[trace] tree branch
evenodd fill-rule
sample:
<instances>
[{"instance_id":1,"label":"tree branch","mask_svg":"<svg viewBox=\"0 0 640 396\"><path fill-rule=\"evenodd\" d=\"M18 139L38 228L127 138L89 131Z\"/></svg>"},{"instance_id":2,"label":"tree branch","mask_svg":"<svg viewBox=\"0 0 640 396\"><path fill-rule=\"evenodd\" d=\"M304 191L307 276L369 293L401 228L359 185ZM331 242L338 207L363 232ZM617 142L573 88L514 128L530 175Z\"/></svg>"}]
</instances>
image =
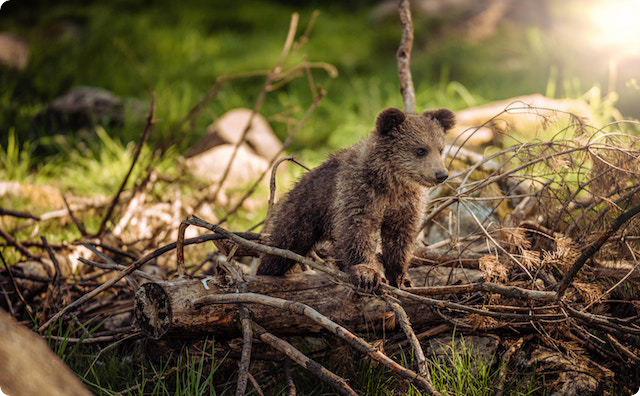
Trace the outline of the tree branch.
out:
<instances>
[{"instance_id":1,"label":"tree branch","mask_svg":"<svg viewBox=\"0 0 640 396\"><path fill-rule=\"evenodd\" d=\"M401 42L396 55L398 66L398 72L401 85L401 93L403 98L404 106L406 112L415 113L416 109L415 94L410 67L411 52L413 43L413 27L409 0L399 0L399 11L402 28L402 33Z\"/></svg>"}]
</instances>

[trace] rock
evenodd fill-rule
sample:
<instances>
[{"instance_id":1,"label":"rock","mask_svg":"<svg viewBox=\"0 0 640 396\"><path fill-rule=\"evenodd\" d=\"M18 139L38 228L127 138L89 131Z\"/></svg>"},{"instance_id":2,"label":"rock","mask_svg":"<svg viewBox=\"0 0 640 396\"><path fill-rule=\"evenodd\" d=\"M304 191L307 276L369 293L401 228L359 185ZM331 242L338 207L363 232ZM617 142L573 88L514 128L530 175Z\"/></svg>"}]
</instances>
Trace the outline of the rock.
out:
<instances>
[{"instance_id":1,"label":"rock","mask_svg":"<svg viewBox=\"0 0 640 396\"><path fill-rule=\"evenodd\" d=\"M460 146L462 145L469 146L483 146L492 143L494 139L494 133L491 128L484 127L478 128L467 125L457 125L448 131L446 138L447 142Z\"/></svg>"},{"instance_id":2,"label":"rock","mask_svg":"<svg viewBox=\"0 0 640 396\"><path fill-rule=\"evenodd\" d=\"M436 220L441 224L446 227L450 226L452 232L459 230L458 237L460 238L475 234L479 235L483 235L482 229L480 228L476 219L490 232L495 226L500 224L496 212L491 213L493 208L486 204L479 201L472 204L460 205L459 212L455 204L450 207L450 211L439 215ZM448 231L439 226L431 226L423 241L428 245L444 240L450 237ZM476 243L472 243L472 246L478 244L483 246L484 242L483 240ZM449 212L452 220L449 224Z\"/></svg>"},{"instance_id":3,"label":"rock","mask_svg":"<svg viewBox=\"0 0 640 396\"><path fill-rule=\"evenodd\" d=\"M492 102L484 105L461 110L456 113L456 126L447 133L447 141L458 145L462 144L479 147L490 144L499 145L498 138L502 133L513 131L531 138L543 127L546 118L552 121L569 119L567 113L572 113L590 122L594 122L594 114L586 103L581 100L548 98L540 94L533 94ZM499 114L506 109L512 109L505 113ZM527 105L534 108L526 109Z\"/></svg>"},{"instance_id":4,"label":"rock","mask_svg":"<svg viewBox=\"0 0 640 396\"><path fill-rule=\"evenodd\" d=\"M191 148L187 155L188 157L192 157L219 145L227 143L231 144L235 144L239 141L246 126L252 114L252 110L244 108L237 108L229 111L222 116L207 128L207 132L200 141ZM260 156L269 159L273 158L282 149L282 144L274 134L266 119L261 114L256 114L253 119L251 127L248 132L246 138L247 145Z\"/></svg>"},{"instance_id":5,"label":"rock","mask_svg":"<svg viewBox=\"0 0 640 396\"><path fill-rule=\"evenodd\" d=\"M473 371L477 369L479 365L488 366L493 365L497 350L500 343L500 338L493 336L476 336L470 335L468 336L456 335L454 339L452 336L448 335L435 338L429 341L429 344L425 351L426 356L432 356L444 364L454 366L452 359L455 355L460 355L469 354L471 358L463 360L469 361L472 366L469 368Z\"/></svg>"},{"instance_id":6,"label":"rock","mask_svg":"<svg viewBox=\"0 0 640 396\"><path fill-rule=\"evenodd\" d=\"M117 96L107 90L101 88L81 86L73 88L51 102L47 109L36 116L36 123L51 127L75 130L100 124L109 126L122 125L127 117L142 120L148 107L142 101L135 99L125 99Z\"/></svg>"},{"instance_id":7,"label":"rock","mask_svg":"<svg viewBox=\"0 0 640 396\"><path fill-rule=\"evenodd\" d=\"M24 70L28 64L29 52L29 46L26 41L13 33L5 32L0 32L0 63L8 67L20 70Z\"/></svg>"},{"instance_id":8,"label":"rock","mask_svg":"<svg viewBox=\"0 0 640 396\"><path fill-rule=\"evenodd\" d=\"M484 105L463 110L456 112L457 130L463 130L470 127L479 126L487 122L502 112L506 109L511 109L488 123L486 127L498 132L505 132L512 130L533 138L544 123L545 117L554 120L568 119L567 113L573 113L592 123L595 118L587 103L581 100L567 99L555 99L546 97L540 94L533 95L521 96L493 102ZM533 109L527 109L529 105Z\"/></svg>"},{"instance_id":9,"label":"rock","mask_svg":"<svg viewBox=\"0 0 640 396\"><path fill-rule=\"evenodd\" d=\"M122 329L131 325L133 317L132 312L125 312L109 316L102 322L102 325L106 331L122 331Z\"/></svg>"},{"instance_id":10,"label":"rock","mask_svg":"<svg viewBox=\"0 0 640 396\"><path fill-rule=\"evenodd\" d=\"M46 264L31 260L29 261L19 262L11 267L12 271L15 271L28 277L50 279L53 275L53 269L45 267ZM21 290L28 290L33 291L38 289L43 286L42 282L26 279L22 277L16 276L15 279L18 286Z\"/></svg>"},{"instance_id":11,"label":"rock","mask_svg":"<svg viewBox=\"0 0 640 396\"><path fill-rule=\"evenodd\" d=\"M234 150L234 144L223 144L215 147L207 151L187 159L186 164L191 173L197 177L213 184L219 183L229 160ZM254 180L255 176L268 168L269 164L267 160L257 155L247 146L243 144L239 148L226 180L224 188L234 185L239 185Z\"/></svg>"},{"instance_id":12,"label":"rock","mask_svg":"<svg viewBox=\"0 0 640 396\"><path fill-rule=\"evenodd\" d=\"M91 87L78 87L73 88L62 96L55 99L49 106L47 110L47 114L56 121L63 125L68 125L74 128L88 126L100 123L113 124L111 123L121 124L124 120L124 107L121 99L104 89Z\"/></svg>"}]
</instances>

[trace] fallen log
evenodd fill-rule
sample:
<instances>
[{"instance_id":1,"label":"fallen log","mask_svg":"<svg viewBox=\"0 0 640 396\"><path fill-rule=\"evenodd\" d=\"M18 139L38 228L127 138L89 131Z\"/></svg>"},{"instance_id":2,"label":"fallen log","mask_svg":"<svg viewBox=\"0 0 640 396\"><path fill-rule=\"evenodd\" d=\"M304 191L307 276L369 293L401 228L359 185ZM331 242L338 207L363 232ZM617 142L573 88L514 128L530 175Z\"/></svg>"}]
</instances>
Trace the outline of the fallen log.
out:
<instances>
[{"instance_id":1,"label":"fallen log","mask_svg":"<svg viewBox=\"0 0 640 396\"><path fill-rule=\"evenodd\" d=\"M157 339L166 335L197 335L205 333L232 335L240 334L238 308L228 304L213 304L196 308L194 302L207 295L237 293L237 285L228 277L219 276L202 279L182 279L145 283L136 291L134 309L138 325L147 336ZM304 272L283 277L261 276L245 276L246 292L257 293L306 304L326 315L332 320L352 330L368 330L395 327L395 313L387 303L378 296L355 292L351 285L342 283L323 273ZM282 310L259 304L246 304L250 311L252 319L274 334L284 335L291 334L320 333L322 327L302 316L290 315L283 317ZM482 281L482 272L470 269L423 266L408 270L416 286L431 286ZM416 302L408 302L403 305L413 325L424 324L440 318L430 306Z\"/></svg>"}]
</instances>

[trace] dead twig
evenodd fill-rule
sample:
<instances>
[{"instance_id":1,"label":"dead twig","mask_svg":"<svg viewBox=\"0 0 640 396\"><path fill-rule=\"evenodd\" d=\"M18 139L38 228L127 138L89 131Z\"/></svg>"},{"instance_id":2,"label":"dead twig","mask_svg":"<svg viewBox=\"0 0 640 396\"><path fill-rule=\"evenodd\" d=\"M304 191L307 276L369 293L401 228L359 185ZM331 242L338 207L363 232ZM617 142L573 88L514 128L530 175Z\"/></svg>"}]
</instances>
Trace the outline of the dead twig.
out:
<instances>
[{"instance_id":1,"label":"dead twig","mask_svg":"<svg viewBox=\"0 0 640 396\"><path fill-rule=\"evenodd\" d=\"M252 340L253 336L251 316L248 308L243 305L239 305L239 316L242 328L243 338L243 344L241 354L236 391L236 396L242 396L245 394L249 372L249 368L251 361ZM234 266L232 259L238 247L235 243L227 255L224 267L236 284L236 291L243 293L247 291L247 287L240 270Z\"/></svg>"},{"instance_id":2,"label":"dead twig","mask_svg":"<svg viewBox=\"0 0 640 396\"><path fill-rule=\"evenodd\" d=\"M121 271L126 269L127 267L123 265L107 263L101 263L93 261L81 257L77 259L84 264L94 267L109 270L119 270ZM135 270L133 273L138 276L147 280L155 282L161 281L161 280L140 270Z\"/></svg>"},{"instance_id":3,"label":"dead twig","mask_svg":"<svg viewBox=\"0 0 640 396\"><path fill-rule=\"evenodd\" d=\"M305 264L314 269L331 275L351 286L348 275L338 270L331 268L311 259L299 255L291 251L261 244L256 242L247 240L238 235L232 233L219 226L209 223L192 215L191 218L185 221L191 224L206 228L230 239L238 244L257 251L290 259L300 263ZM489 311L468 306L463 304L420 296L394 287L387 284L381 284L380 287L382 291L388 292L398 298L411 300L428 304L435 307L444 308L465 312L474 313L485 316L503 319L538 320L563 320L566 316L558 314L522 314L506 313Z\"/></svg>"},{"instance_id":4,"label":"dead twig","mask_svg":"<svg viewBox=\"0 0 640 396\"><path fill-rule=\"evenodd\" d=\"M413 287L405 289L414 294L425 296L431 296L457 294L462 294L476 292L480 291L500 294L504 296L520 299L543 301L554 301L557 293L548 291L529 290L515 286L507 286L490 282L477 283L457 285L434 286L422 287Z\"/></svg>"},{"instance_id":5,"label":"dead twig","mask_svg":"<svg viewBox=\"0 0 640 396\"><path fill-rule=\"evenodd\" d=\"M405 111L411 113L415 113L416 109L415 94L410 67L411 52L413 43L413 27L409 0L399 0L399 11L402 28L402 33L401 42L396 55L398 67L399 78L401 85L401 92L403 99Z\"/></svg>"},{"instance_id":6,"label":"dead twig","mask_svg":"<svg viewBox=\"0 0 640 396\"><path fill-rule=\"evenodd\" d=\"M611 237L626 223L639 213L640 213L640 204L624 212L616 218L607 231L602 234L599 238L587 247L575 261L567 272L565 276L559 284L557 291L557 299L561 300L567 288L573 280L573 279L584 265L588 259L592 257L604 244Z\"/></svg>"},{"instance_id":7,"label":"dead twig","mask_svg":"<svg viewBox=\"0 0 640 396\"><path fill-rule=\"evenodd\" d=\"M606 334L607 337L612 344L618 349L628 358L632 361L636 363L640 363L640 358L637 356L630 350L614 337L610 334Z\"/></svg>"},{"instance_id":8,"label":"dead twig","mask_svg":"<svg viewBox=\"0 0 640 396\"><path fill-rule=\"evenodd\" d=\"M87 369L84 374L85 378L89 374L91 370L102 354L108 351L113 349L120 344L125 341L139 337L143 334L137 331L136 333L130 334L116 340L104 348L100 349L100 350L96 355Z\"/></svg>"},{"instance_id":9,"label":"dead twig","mask_svg":"<svg viewBox=\"0 0 640 396\"><path fill-rule=\"evenodd\" d=\"M311 104L305 113L288 135L282 146L275 155L271 158L269 166L265 169L245 193L234 206L217 224L224 224L232 214L234 214L242 205L247 198L253 194L265 176L268 170L282 153L286 150L293 140L296 135L312 114L319 104L324 95L322 88ZM294 160L295 163L299 164L309 170L305 166Z\"/></svg>"},{"instance_id":10,"label":"dead twig","mask_svg":"<svg viewBox=\"0 0 640 396\"><path fill-rule=\"evenodd\" d=\"M41 333L48 328L53 322L67 313L72 309L83 304L102 292L111 287L123 278L139 268L147 262L163 254L176 248L178 243L174 242L157 249L150 253L140 258L110 279L93 290L77 299L59 311L38 328ZM184 245L198 244L203 242L227 238L219 235L205 235L188 239L184 241ZM240 233L240 235L254 239L258 239L259 235L252 233Z\"/></svg>"},{"instance_id":11,"label":"dead twig","mask_svg":"<svg viewBox=\"0 0 640 396\"><path fill-rule=\"evenodd\" d=\"M178 277L184 277L185 272L184 257L184 239L186 230L189 224L184 221L182 221L179 226L176 244L176 259L177 271Z\"/></svg>"},{"instance_id":12,"label":"dead twig","mask_svg":"<svg viewBox=\"0 0 640 396\"><path fill-rule=\"evenodd\" d=\"M0 228L0 237L6 240L9 245L12 246L21 253L21 254L30 259L39 261L39 258L31 254L29 250L20 242L7 233L7 232Z\"/></svg>"},{"instance_id":13,"label":"dead twig","mask_svg":"<svg viewBox=\"0 0 640 396\"><path fill-rule=\"evenodd\" d=\"M315 22L320 13L318 10L314 10L311 15L310 19L304 32L298 39L294 44L293 49L294 51L298 51L308 40L311 32L315 24Z\"/></svg>"},{"instance_id":14,"label":"dead twig","mask_svg":"<svg viewBox=\"0 0 640 396\"><path fill-rule=\"evenodd\" d=\"M95 236L101 236L104 232L107 224L110 219L122 193L136 164L145 142L155 122L154 115L155 109L154 100L154 96L152 95L149 114L147 118L146 125L134 153L131 165L118 190L112 200Z\"/></svg>"},{"instance_id":15,"label":"dead twig","mask_svg":"<svg viewBox=\"0 0 640 396\"><path fill-rule=\"evenodd\" d=\"M49 335L45 337L48 339L73 343L86 344L90 344L106 342L112 342L120 340L122 338L129 338L142 335L142 333L137 332L130 334L119 334L104 336L81 338L61 336L55 336Z\"/></svg>"},{"instance_id":16,"label":"dead twig","mask_svg":"<svg viewBox=\"0 0 640 396\"><path fill-rule=\"evenodd\" d=\"M306 356L292 345L268 332L256 323L252 322L253 331L260 340L279 351L302 367L308 370L315 375L328 384L338 392L343 395L357 396L357 393L347 384L345 380L328 370L318 363Z\"/></svg>"},{"instance_id":17,"label":"dead twig","mask_svg":"<svg viewBox=\"0 0 640 396\"><path fill-rule=\"evenodd\" d=\"M8 292L5 290L3 285L1 284L0 283L0 288L7 304L8 310L12 317L16 317L15 311L14 311L12 302L11 301L8 295Z\"/></svg>"},{"instance_id":18,"label":"dead twig","mask_svg":"<svg viewBox=\"0 0 640 396\"><path fill-rule=\"evenodd\" d=\"M32 219L38 221L40 220L40 217L27 212L17 211L12 210L3 208L0 207L0 216L9 216L19 218Z\"/></svg>"},{"instance_id":19,"label":"dead twig","mask_svg":"<svg viewBox=\"0 0 640 396\"><path fill-rule=\"evenodd\" d=\"M254 377L250 372L247 373L249 381L251 382L255 390L259 396L264 396L264 394L260 386Z\"/></svg>"},{"instance_id":20,"label":"dead twig","mask_svg":"<svg viewBox=\"0 0 640 396\"><path fill-rule=\"evenodd\" d=\"M219 181L215 191L212 196L212 202L216 202L219 193L222 189L225 182L230 172L231 167L235 159L240 146L244 143L251 127L256 114L258 113L272 84L280 71L282 64L288 55L292 46L294 39L299 17L299 13L293 13L291 19L289 28L285 42L278 59L274 66L269 73L261 91L257 98L248 121L240 137L234 146L234 149ZM196 205L196 209L205 201L203 200Z\"/></svg>"},{"instance_id":21,"label":"dead twig","mask_svg":"<svg viewBox=\"0 0 640 396\"><path fill-rule=\"evenodd\" d=\"M632 324L633 327L616 323L621 320L614 318L609 318L584 312L581 312L573 308L562 300L559 300L560 304L565 311L568 312L568 315L579 319L588 324L593 324L616 330L625 333L640 334L640 328L636 325Z\"/></svg>"},{"instance_id":22,"label":"dead twig","mask_svg":"<svg viewBox=\"0 0 640 396\"><path fill-rule=\"evenodd\" d=\"M87 235L89 235L88 234L84 226L75 216L64 194L62 192L61 195L66 209L72 221L76 227L83 237Z\"/></svg>"},{"instance_id":23,"label":"dead twig","mask_svg":"<svg viewBox=\"0 0 640 396\"><path fill-rule=\"evenodd\" d=\"M236 392L236 396L241 396L245 394L251 358L252 339L253 335L249 310L245 307L241 305L239 312L242 327L243 337L243 345L241 355L241 359L239 367L238 378Z\"/></svg>"},{"instance_id":24,"label":"dead twig","mask_svg":"<svg viewBox=\"0 0 640 396\"><path fill-rule=\"evenodd\" d=\"M59 263L52 249L49 245L45 237L46 236L41 236L41 238L43 245L47 251L50 258L53 264L55 272L52 281L52 285L57 285L60 278L62 274L61 271Z\"/></svg>"},{"instance_id":25,"label":"dead twig","mask_svg":"<svg viewBox=\"0 0 640 396\"><path fill-rule=\"evenodd\" d=\"M284 368L285 380L287 387L287 396L296 396L297 391L296 390L295 383L294 383L291 371L291 360L285 357L284 362Z\"/></svg>"},{"instance_id":26,"label":"dead twig","mask_svg":"<svg viewBox=\"0 0 640 396\"><path fill-rule=\"evenodd\" d=\"M27 303L18 286L1 252L0 253L0 258L5 268L5 269L9 276L13 287L15 292L20 300L24 305L27 310L28 313L31 314L34 312L31 306Z\"/></svg>"},{"instance_id":27,"label":"dead twig","mask_svg":"<svg viewBox=\"0 0 640 396\"><path fill-rule=\"evenodd\" d=\"M195 307L212 304L239 303L254 303L266 305L290 311L290 312L306 316L318 324L331 333L344 340L355 349L367 355L374 360L379 362L398 375L413 382L429 393L431 392L432 386L426 379L415 372L400 365L392 360L379 350L369 343L328 318L306 304L295 302L254 293L239 293L235 294L222 294L205 296L193 301Z\"/></svg>"},{"instance_id":28,"label":"dead twig","mask_svg":"<svg viewBox=\"0 0 640 396\"><path fill-rule=\"evenodd\" d=\"M407 338L413 349L417 361L418 371L419 374L426 379L430 394L439 395L441 394L432 386L427 361L419 341L416 336L411 325L407 314L401 305L386 296L385 299L395 314L399 322L401 327L405 333Z\"/></svg>"},{"instance_id":29,"label":"dead twig","mask_svg":"<svg viewBox=\"0 0 640 396\"><path fill-rule=\"evenodd\" d=\"M517 340L503 355L501 361L501 365L499 373L497 390L496 391L496 396L502 396L504 391L504 386L506 381L509 364L508 364L512 356L515 352L521 348L524 342L525 338L524 337Z\"/></svg>"},{"instance_id":30,"label":"dead twig","mask_svg":"<svg viewBox=\"0 0 640 396\"><path fill-rule=\"evenodd\" d=\"M309 172L309 168L295 159L292 155L289 157L281 158L273 164L271 173L270 178L270 193L268 203L267 213L263 225L263 230L266 230L272 212L275 199L276 183L276 175L278 167L282 162L286 161L290 161L302 167Z\"/></svg>"}]
</instances>

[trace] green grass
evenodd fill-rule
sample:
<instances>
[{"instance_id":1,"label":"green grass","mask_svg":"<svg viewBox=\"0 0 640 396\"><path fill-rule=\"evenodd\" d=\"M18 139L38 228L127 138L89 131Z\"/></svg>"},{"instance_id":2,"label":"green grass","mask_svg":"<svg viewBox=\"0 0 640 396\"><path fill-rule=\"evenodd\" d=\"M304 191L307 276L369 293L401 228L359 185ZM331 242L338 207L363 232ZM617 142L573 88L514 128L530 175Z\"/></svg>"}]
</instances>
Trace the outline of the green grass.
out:
<instances>
[{"instance_id":1,"label":"green grass","mask_svg":"<svg viewBox=\"0 0 640 396\"><path fill-rule=\"evenodd\" d=\"M153 360L141 355L144 341L127 341L106 345L84 344L70 339L75 338L83 340L92 336L99 327L100 323L76 325L60 320L43 335L48 342L53 352L65 362L95 395L114 395L121 392L126 395L181 396L200 395L225 395L224 377L216 374L225 357L217 358L214 340L205 339L193 345L186 344L158 360Z\"/></svg>"},{"instance_id":2,"label":"green grass","mask_svg":"<svg viewBox=\"0 0 640 396\"><path fill-rule=\"evenodd\" d=\"M490 395L495 393L499 370L492 367L491 362L478 357L471 349L467 347L463 337L458 336L460 341L456 342L455 333L450 345L446 347L444 356L431 359L429 366L430 375L435 388L439 391L446 394L476 396Z\"/></svg>"},{"instance_id":3,"label":"green grass","mask_svg":"<svg viewBox=\"0 0 640 396\"><path fill-rule=\"evenodd\" d=\"M15 128L9 130L7 138L6 145L0 144L0 179L6 180L27 181L32 175L32 151L30 143L21 144L15 133Z\"/></svg>"},{"instance_id":4,"label":"green grass","mask_svg":"<svg viewBox=\"0 0 640 396\"><path fill-rule=\"evenodd\" d=\"M453 332L451 344L444 347L444 354L437 356L427 356L432 383L440 393L454 396L494 395L497 390L500 365L495 358L489 361L485 360L471 347L466 344L463 335ZM380 364L371 361L352 349L346 355L334 347L332 352L338 356L317 361L330 370L348 379L349 384L359 395L376 396L404 395L411 396L425 395L425 393L403 380ZM543 394L540 387L540 378L533 372L524 372L514 375L512 370L506 380L504 390L506 395L526 396ZM331 388L303 369L293 365L293 377L299 394L312 395L334 394ZM391 355L392 359L409 368L415 369L414 357L411 349L403 349ZM280 382L272 388L267 388L267 392L277 394L286 394L286 388ZM280 372L275 367L273 372Z\"/></svg>"}]
</instances>

